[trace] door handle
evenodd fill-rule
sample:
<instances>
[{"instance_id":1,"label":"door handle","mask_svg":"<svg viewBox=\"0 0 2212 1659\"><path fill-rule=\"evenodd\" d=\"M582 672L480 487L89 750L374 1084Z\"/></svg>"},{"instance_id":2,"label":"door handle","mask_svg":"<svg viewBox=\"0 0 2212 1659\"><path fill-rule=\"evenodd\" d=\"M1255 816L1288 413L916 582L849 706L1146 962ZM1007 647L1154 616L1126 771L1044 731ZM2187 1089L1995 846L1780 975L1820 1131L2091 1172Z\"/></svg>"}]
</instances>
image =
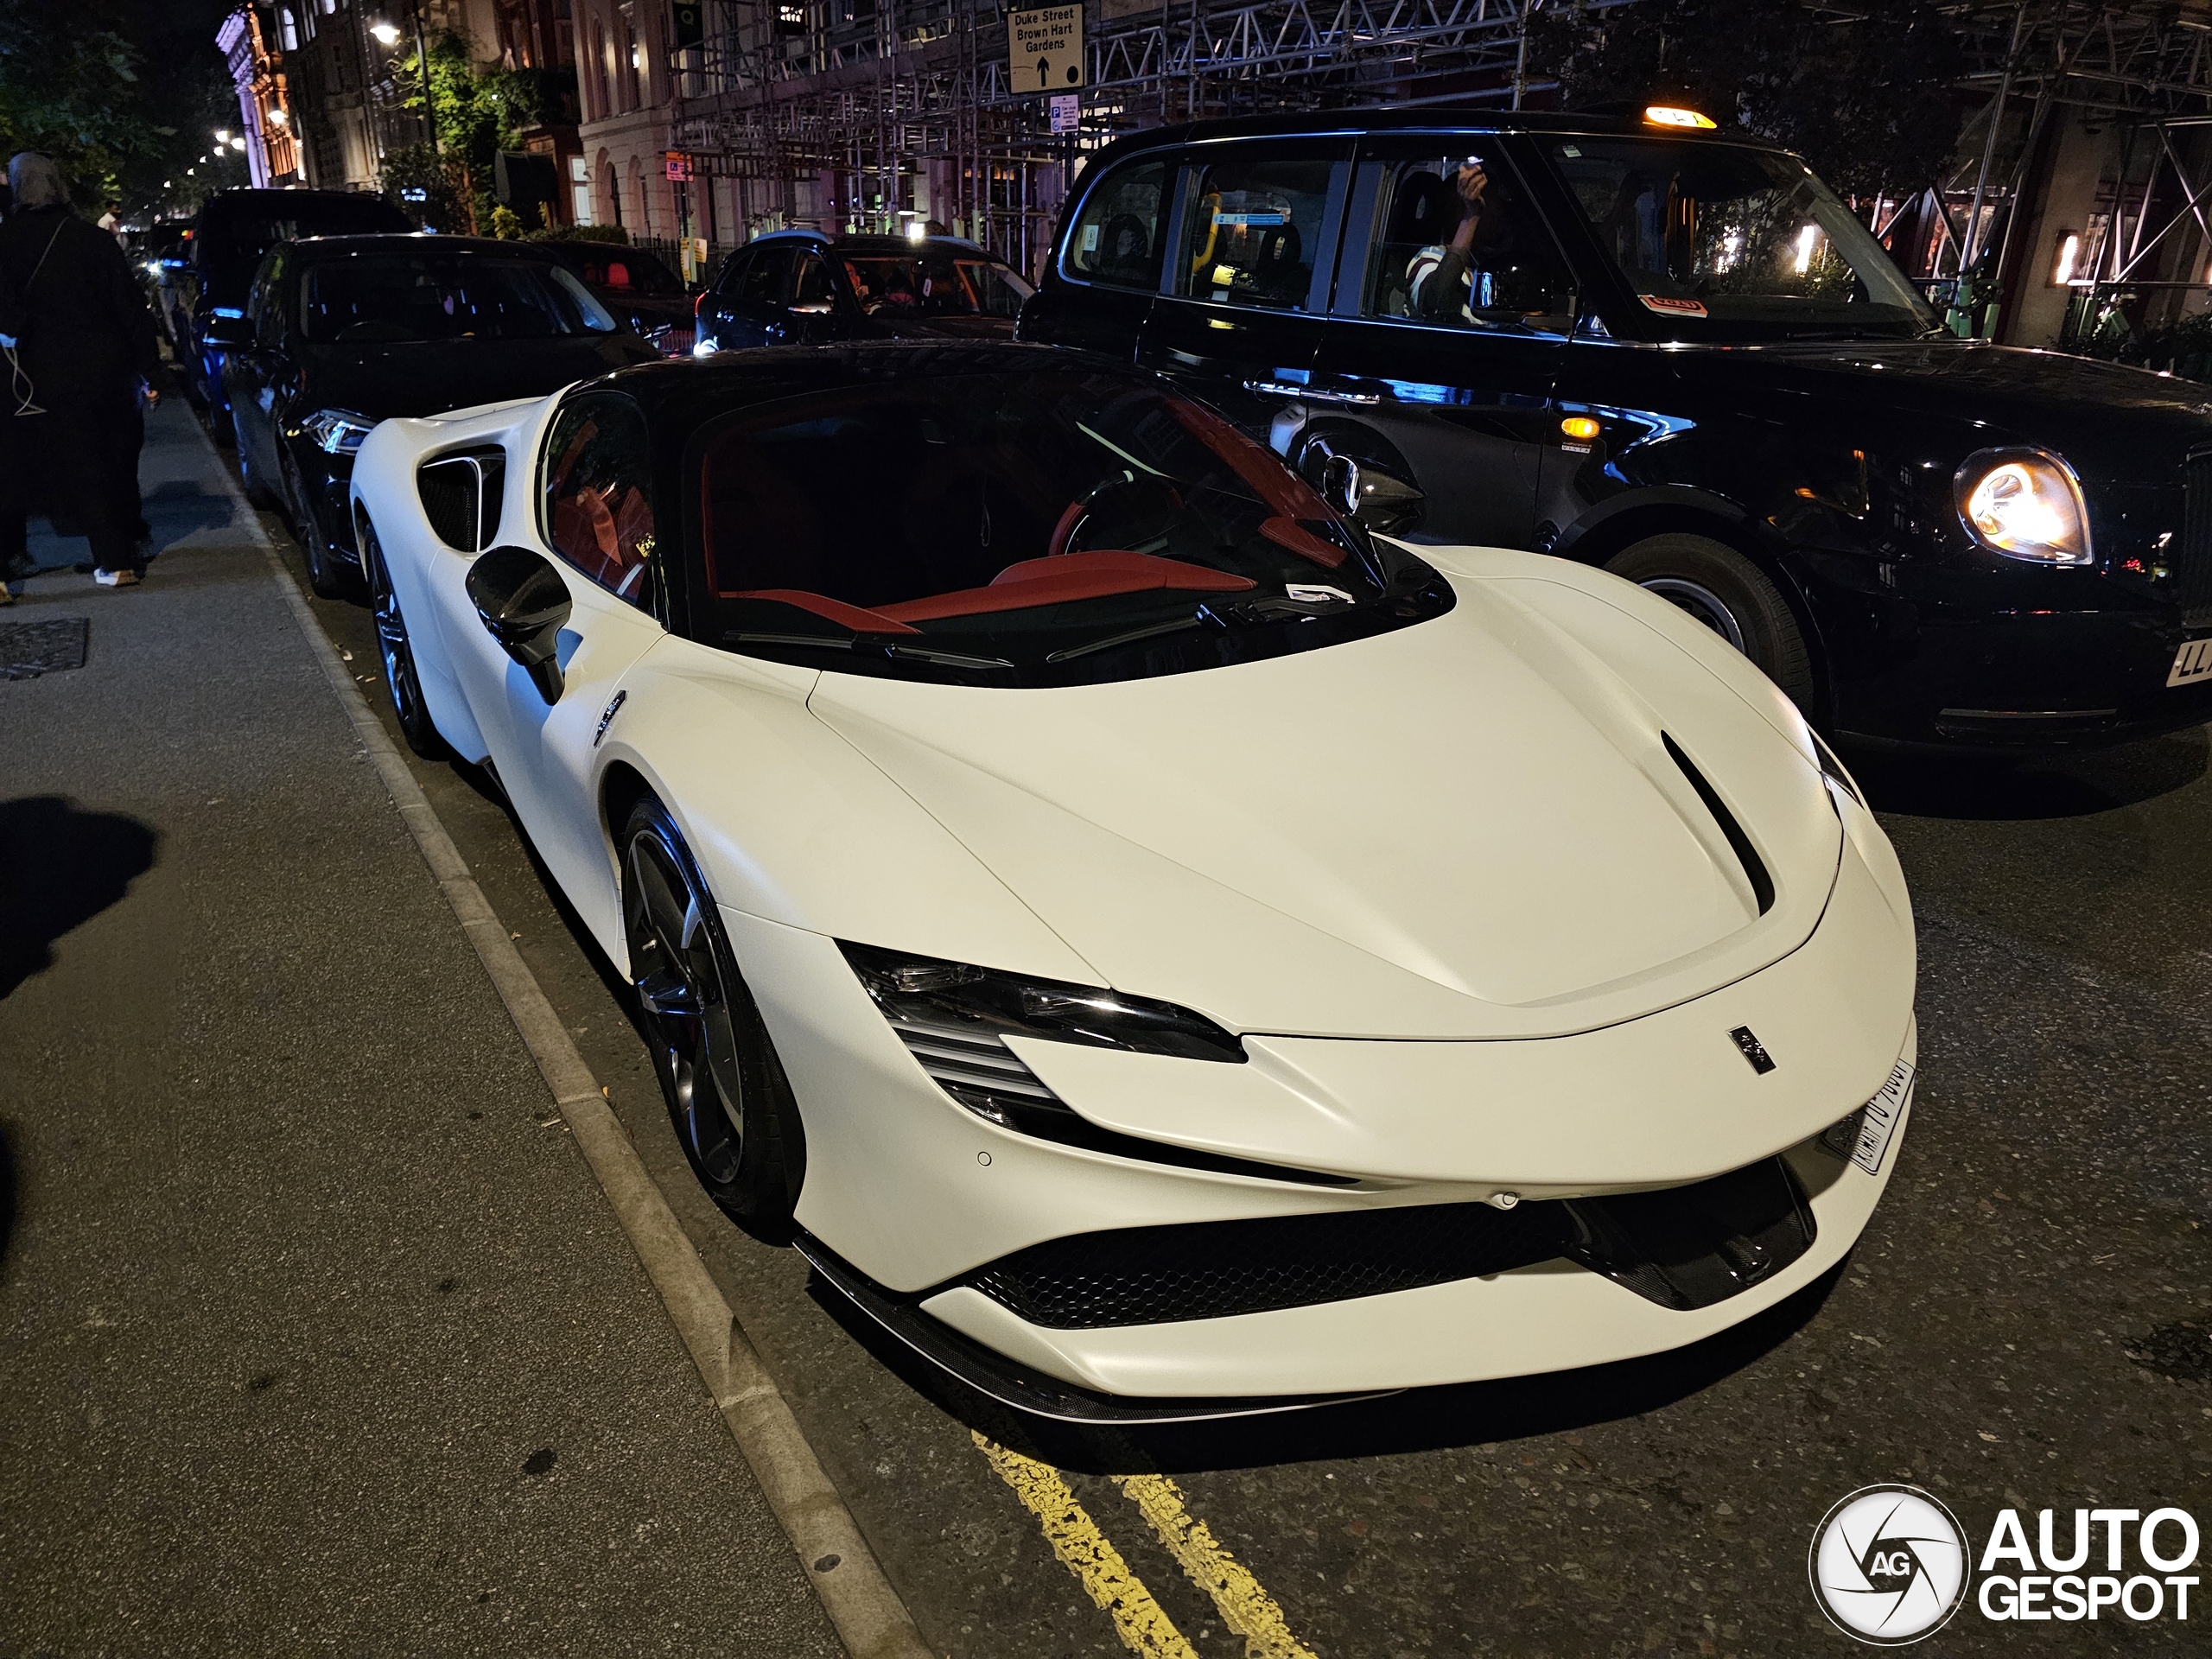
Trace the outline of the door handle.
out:
<instances>
[{"instance_id":1,"label":"door handle","mask_svg":"<svg viewBox=\"0 0 2212 1659\"><path fill-rule=\"evenodd\" d=\"M1306 401L1363 406L1378 405L1382 400L1380 394L1340 391L1268 379L1254 378L1243 381L1244 390L1258 395L1289 397Z\"/></svg>"}]
</instances>

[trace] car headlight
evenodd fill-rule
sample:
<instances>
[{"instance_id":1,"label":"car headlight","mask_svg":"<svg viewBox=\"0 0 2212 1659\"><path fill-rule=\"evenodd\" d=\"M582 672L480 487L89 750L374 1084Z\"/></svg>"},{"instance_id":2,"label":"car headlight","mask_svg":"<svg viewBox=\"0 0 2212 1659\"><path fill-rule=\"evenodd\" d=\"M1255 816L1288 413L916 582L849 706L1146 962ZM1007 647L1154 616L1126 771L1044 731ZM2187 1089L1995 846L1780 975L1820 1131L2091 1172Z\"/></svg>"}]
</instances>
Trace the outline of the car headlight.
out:
<instances>
[{"instance_id":1,"label":"car headlight","mask_svg":"<svg viewBox=\"0 0 2212 1659\"><path fill-rule=\"evenodd\" d=\"M1954 476L1956 505L1962 523L1979 544L2008 557L2055 565L2087 565L2093 558L2087 512L2081 489L2070 467L2057 455L2032 449L1984 450L1968 457Z\"/></svg>"},{"instance_id":2,"label":"car headlight","mask_svg":"<svg viewBox=\"0 0 2212 1659\"><path fill-rule=\"evenodd\" d=\"M1014 1035L1208 1061L1242 1063L1249 1058L1236 1037L1202 1016L1176 1006L1084 985L1020 977L979 967L841 942L839 946L877 1006L896 1027L939 1026L982 1039Z\"/></svg>"},{"instance_id":3,"label":"car headlight","mask_svg":"<svg viewBox=\"0 0 2212 1659\"><path fill-rule=\"evenodd\" d=\"M696 340L690 353L696 358L705 358L716 354L719 349L717 343L712 336L702 335Z\"/></svg>"},{"instance_id":4,"label":"car headlight","mask_svg":"<svg viewBox=\"0 0 2212 1659\"><path fill-rule=\"evenodd\" d=\"M375 418L340 410L321 410L303 418L300 426L322 450L328 454L351 455L358 452L369 432L378 423Z\"/></svg>"}]
</instances>

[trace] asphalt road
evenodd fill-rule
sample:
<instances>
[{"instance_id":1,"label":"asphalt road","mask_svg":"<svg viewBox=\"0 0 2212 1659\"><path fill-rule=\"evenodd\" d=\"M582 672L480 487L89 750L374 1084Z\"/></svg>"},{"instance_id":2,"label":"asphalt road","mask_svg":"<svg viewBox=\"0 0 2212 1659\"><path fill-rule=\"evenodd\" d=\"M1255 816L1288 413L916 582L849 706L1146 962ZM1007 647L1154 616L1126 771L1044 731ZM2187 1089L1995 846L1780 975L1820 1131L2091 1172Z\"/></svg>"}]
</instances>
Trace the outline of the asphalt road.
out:
<instances>
[{"instance_id":1,"label":"asphalt road","mask_svg":"<svg viewBox=\"0 0 2212 1659\"><path fill-rule=\"evenodd\" d=\"M1327 1659L1479 1653L1577 1656L1849 1654L1861 1650L1822 1620L1806 1587L1806 1549L1816 1521L1855 1487L1909 1480L1941 1496L1980 1547L1999 1509L2181 1506L2212 1521L2212 785L2201 729L2104 753L2008 768L1854 761L1904 859L1921 923L1921 1075L1913 1128L1886 1200L1854 1256L1828 1281L1724 1338L1649 1361L1241 1423L1112 1435L1039 1430L963 1393L871 1337L791 1255L732 1227L689 1181L620 990L572 927L495 795L467 767L416 766L422 785L595 1071L933 1646L950 1659L1141 1652ZM1935 1655L2205 1651L2196 1603L2190 1622L1989 1624L1970 1609L1918 1650ZM296 925L285 948L303 972L381 998L374 918L350 912ZM338 995L285 1007L359 1091L392 1049L386 1021ZM1246 1576L1207 1588L1172 1551L1147 1474L1168 1475L1185 1510ZM411 935L406 974L427 1006L473 995L459 944L426 969ZM547 1387L572 1388L594 1351L573 1325L542 1333ZM365 610L317 601L315 613L367 677L375 659ZM439 1043L410 1058L425 1078L486 1065L482 1046ZM1054 1546L1098 1578L1101 1543L1121 1562L1122 1600L1098 1606ZM317 727L286 751L284 792L314 787ZM616 1272L604 1232L557 1247ZM11 1604L12 1536L0 1535L0 1608ZM0 1044L20 1016L17 995L0 1005ZM112 1066L140 1040L112 1031Z\"/></svg>"}]
</instances>

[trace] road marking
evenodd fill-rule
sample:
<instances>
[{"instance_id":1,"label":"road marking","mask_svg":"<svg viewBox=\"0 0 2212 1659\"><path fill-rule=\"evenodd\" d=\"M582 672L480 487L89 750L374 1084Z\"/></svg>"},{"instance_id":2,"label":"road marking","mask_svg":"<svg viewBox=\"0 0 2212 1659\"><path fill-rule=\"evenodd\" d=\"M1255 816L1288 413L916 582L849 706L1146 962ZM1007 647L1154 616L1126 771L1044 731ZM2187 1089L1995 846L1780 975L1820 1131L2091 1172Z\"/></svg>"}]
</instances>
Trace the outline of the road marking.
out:
<instances>
[{"instance_id":1,"label":"road marking","mask_svg":"<svg viewBox=\"0 0 2212 1659\"><path fill-rule=\"evenodd\" d=\"M636 1152L608 1100L524 963L416 779L319 624L277 549L210 443L211 457L251 538L257 542L302 635L535 1061L566 1122L774 1513L800 1558L836 1633L853 1659L933 1659L928 1648L741 1326Z\"/></svg>"},{"instance_id":2,"label":"road marking","mask_svg":"<svg viewBox=\"0 0 2212 1659\"><path fill-rule=\"evenodd\" d=\"M1125 1646L1147 1659L1197 1659L1196 1652L1052 1467L1000 1446L971 1429L973 1441L1004 1481L1038 1518L1047 1542L1098 1607L1109 1613Z\"/></svg>"},{"instance_id":3,"label":"road marking","mask_svg":"<svg viewBox=\"0 0 2212 1659\"><path fill-rule=\"evenodd\" d=\"M1315 1659L1315 1656L1293 1636L1281 1607L1244 1567L1215 1540L1205 1522L1189 1513L1173 1481L1158 1473L1111 1476L1116 1484L1131 1499L1192 1582L1209 1593L1227 1627L1246 1638L1246 1659Z\"/></svg>"}]
</instances>

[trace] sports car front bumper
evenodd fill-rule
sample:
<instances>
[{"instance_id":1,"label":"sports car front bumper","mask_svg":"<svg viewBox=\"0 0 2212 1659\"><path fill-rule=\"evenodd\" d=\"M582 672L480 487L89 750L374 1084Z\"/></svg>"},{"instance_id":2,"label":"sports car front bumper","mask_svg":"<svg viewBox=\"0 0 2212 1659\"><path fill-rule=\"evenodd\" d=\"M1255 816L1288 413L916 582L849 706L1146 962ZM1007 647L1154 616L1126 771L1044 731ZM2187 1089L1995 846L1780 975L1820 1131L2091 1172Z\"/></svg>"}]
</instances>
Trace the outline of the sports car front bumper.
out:
<instances>
[{"instance_id":1,"label":"sports car front bumper","mask_svg":"<svg viewBox=\"0 0 2212 1659\"><path fill-rule=\"evenodd\" d=\"M1128 1137L1324 1173L1331 1185L1300 1184L1110 1155L1013 1134L965 1110L929 1078L868 997L832 940L726 909L732 944L761 1007L804 1117L809 1171L797 1214L823 1273L915 1346L982 1387L994 1376L1061 1385L1076 1399L1259 1401L1381 1390L1583 1366L1693 1343L1768 1307L1828 1270L1858 1238L1899 1155L1894 1140L1872 1176L1821 1150L1816 1137L1874 1095L1898 1058L1913 1059L1910 918L1885 842L1853 835L1821 924L1799 950L1743 981L1658 1013L1573 1037L1522 1041L1395 1042L1247 1036L1248 1064L1226 1065L1015 1038L1007 1045L1067 1105ZM1039 1243L1110 1232L1436 1206L1573 1204L1701 1182L1779 1157L1794 1174L1812 1222L1811 1243L1739 1292L1705 1305L1670 1308L1558 1254L1411 1287L1212 1317L1150 1316L1082 1329L1041 1322L978 1287L984 1270ZM1754 1031L1777 1063L1762 1073L1731 1038L1738 1027Z\"/></svg>"}]
</instances>

